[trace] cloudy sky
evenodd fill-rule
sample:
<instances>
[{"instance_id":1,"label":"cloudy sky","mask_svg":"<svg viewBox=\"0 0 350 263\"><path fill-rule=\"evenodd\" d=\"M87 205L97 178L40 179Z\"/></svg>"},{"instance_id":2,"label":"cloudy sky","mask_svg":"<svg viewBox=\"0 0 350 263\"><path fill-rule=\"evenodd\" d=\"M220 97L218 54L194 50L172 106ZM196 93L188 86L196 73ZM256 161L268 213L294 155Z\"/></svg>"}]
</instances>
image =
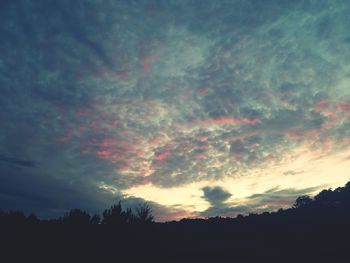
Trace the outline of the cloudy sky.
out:
<instances>
[{"instance_id":1,"label":"cloudy sky","mask_svg":"<svg viewBox=\"0 0 350 263\"><path fill-rule=\"evenodd\" d=\"M298 195L317 193L321 189L342 186L350 179L350 6L349 0L222 0L218 1L200 0L136 0L1 0L0 8L0 209L18 209L48 217L60 215L68 209L78 207L97 213L122 198L124 205L134 207L145 200L151 204L158 221L178 219L183 217L232 216L242 213L268 211L290 206Z\"/></svg>"}]
</instances>

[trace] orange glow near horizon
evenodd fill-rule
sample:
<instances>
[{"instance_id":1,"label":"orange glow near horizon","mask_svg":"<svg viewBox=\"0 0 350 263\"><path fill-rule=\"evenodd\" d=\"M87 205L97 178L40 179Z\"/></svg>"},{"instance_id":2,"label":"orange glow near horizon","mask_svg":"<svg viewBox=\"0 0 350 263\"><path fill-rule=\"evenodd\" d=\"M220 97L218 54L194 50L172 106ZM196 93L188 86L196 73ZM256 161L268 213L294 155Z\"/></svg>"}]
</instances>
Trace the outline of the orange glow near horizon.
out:
<instances>
[{"instance_id":1,"label":"orange glow near horizon","mask_svg":"<svg viewBox=\"0 0 350 263\"><path fill-rule=\"evenodd\" d=\"M209 185L221 186L233 195L225 202L233 206L246 205L250 204L249 196L259 193L263 193L273 188L281 190L286 189L293 189L298 190L307 188L314 189L307 194L313 195L326 188L335 188L343 185L350 180L350 149L325 156L321 152L311 150L305 145L303 145L284 158L281 163L272 163L268 164L264 167L252 169L240 175L228 175L221 180L208 180L200 181L183 186L168 188L157 187L151 183L131 188L124 191L127 196L133 196L142 198L162 205L166 207L170 207L181 204L181 208L185 211L191 211L193 215L197 216L202 212L209 208L210 204L202 199L203 194L202 188ZM287 207L293 205L288 203Z\"/></svg>"}]
</instances>

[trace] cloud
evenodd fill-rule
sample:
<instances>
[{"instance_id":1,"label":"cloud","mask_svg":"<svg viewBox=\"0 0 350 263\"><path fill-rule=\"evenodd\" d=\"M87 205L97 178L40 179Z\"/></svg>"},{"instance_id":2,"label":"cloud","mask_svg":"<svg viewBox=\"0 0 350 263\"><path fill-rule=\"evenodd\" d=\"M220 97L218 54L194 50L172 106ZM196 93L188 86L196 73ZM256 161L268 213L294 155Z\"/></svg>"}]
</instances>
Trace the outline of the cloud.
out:
<instances>
[{"instance_id":1,"label":"cloud","mask_svg":"<svg viewBox=\"0 0 350 263\"><path fill-rule=\"evenodd\" d=\"M0 160L1 162L5 162L10 164L14 164L19 166L28 167L35 167L36 165L37 164L33 161L25 160L14 157L10 157L2 154L0 154Z\"/></svg>"},{"instance_id":2,"label":"cloud","mask_svg":"<svg viewBox=\"0 0 350 263\"><path fill-rule=\"evenodd\" d=\"M47 175L36 174L32 169L30 171L14 169L7 166L1 166L1 184L0 189L1 209L10 210L21 210L28 213L34 212L41 216L55 216L56 214L50 214L51 210L60 211L65 211L72 208L79 207L85 209L87 208L91 211L96 211L98 208L98 201L91 196L92 192L86 191L88 189L84 189L85 185L81 185L79 190L75 189L74 185L70 185L63 180L53 178Z\"/></svg>"},{"instance_id":3,"label":"cloud","mask_svg":"<svg viewBox=\"0 0 350 263\"><path fill-rule=\"evenodd\" d=\"M204 194L203 198L213 205L220 204L221 204L228 199L231 195L231 194L220 187L218 186L213 187L207 186L202 189Z\"/></svg>"},{"instance_id":4,"label":"cloud","mask_svg":"<svg viewBox=\"0 0 350 263\"><path fill-rule=\"evenodd\" d=\"M252 195L248 197L248 206L252 209L256 211L269 211L278 209L284 207L290 207L296 199L298 197L304 195L309 195L313 194L319 190L323 188L323 186L318 186L314 187L310 187L302 189L297 189L289 188L281 189L280 187L276 187L268 190L263 193L257 194Z\"/></svg>"},{"instance_id":5,"label":"cloud","mask_svg":"<svg viewBox=\"0 0 350 263\"><path fill-rule=\"evenodd\" d=\"M224 203L233 195L219 186L209 187L211 186L207 186L203 188L202 187L203 195L204 193L203 198L210 203L210 207L200 213L201 216L209 217L213 216L222 215L228 215L226 216L232 215L235 213L239 213L244 211L248 208L244 206L234 206L230 204Z\"/></svg>"},{"instance_id":6,"label":"cloud","mask_svg":"<svg viewBox=\"0 0 350 263\"><path fill-rule=\"evenodd\" d=\"M88 188L82 192L107 203L109 199L99 187L104 183L123 193L135 188L149 185L163 189L171 189L210 181L213 185L229 178L258 177L261 171L273 165L279 168L302 148L302 155L313 155L329 160L337 153L348 150L350 130L349 102L350 98L348 17L349 7L346 1L321 2L308 5L303 1L258 3L254 1L229 1L217 3L207 0L200 3L168 1L166 5L155 1L133 5L126 1L51 2L29 0L11 3L2 1L0 21L1 54L0 65L0 123L1 164L31 169L79 190L81 181ZM309 179L304 178L305 188L311 187ZM331 185L336 181L330 175L327 180ZM289 187L299 186L298 181Z\"/></svg>"},{"instance_id":7,"label":"cloud","mask_svg":"<svg viewBox=\"0 0 350 263\"><path fill-rule=\"evenodd\" d=\"M206 217L214 217L218 215L225 216L234 217L240 214L259 213L267 211L275 211L281 208L289 208L293 204L297 197L304 195L312 195L324 187L322 186L315 187L311 187L302 189L287 188L283 189L279 187L275 187L259 194L254 194L240 201L240 203L234 202L229 202L223 203L232 195L225 191L224 191L219 187L212 188L209 195L210 197L215 196L211 199L208 199L206 194L204 198L210 202L211 206L207 209L201 212L200 215Z\"/></svg>"}]
</instances>

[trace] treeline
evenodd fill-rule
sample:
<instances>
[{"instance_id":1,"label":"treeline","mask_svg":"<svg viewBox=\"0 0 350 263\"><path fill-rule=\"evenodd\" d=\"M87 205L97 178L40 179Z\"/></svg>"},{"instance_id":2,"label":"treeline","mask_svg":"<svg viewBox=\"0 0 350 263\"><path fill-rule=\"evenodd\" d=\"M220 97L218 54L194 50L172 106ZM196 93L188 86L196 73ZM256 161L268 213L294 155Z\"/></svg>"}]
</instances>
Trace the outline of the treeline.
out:
<instances>
[{"instance_id":1,"label":"treeline","mask_svg":"<svg viewBox=\"0 0 350 263\"><path fill-rule=\"evenodd\" d=\"M0 224L21 224L49 223L75 225L114 225L137 224L147 224L154 223L154 219L151 208L146 202L134 210L129 208L123 209L120 201L102 212L102 214L91 214L78 208L70 210L61 217L56 219L42 220L38 218L34 213L27 215L19 211L0 211ZM291 208L287 209L281 209L275 212L265 212L261 214L252 213L248 215L239 215L235 218L217 216L205 219L189 219L185 218L177 222L167 222L167 224L195 222L209 223L214 222L240 221L245 219L270 216L281 214L297 214L299 215L312 213L316 214L323 213L350 214L350 181L343 187L339 187L334 190L328 189L322 191L312 198L308 195L304 195L297 198Z\"/></svg>"},{"instance_id":2,"label":"treeline","mask_svg":"<svg viewBox=\"0 0 350 263\"><path fill-rule=\"evenodd\" d=\"M179 221L181 222L200 222L204 223L219 222L227 222L248 221L254 218L256 220L268 218L282 217L289 216L291 220L293 218L306 216L308 217L312 215L315 223L322 221L325 217L340 220L346 217L350 217L350 181L343 187L339 187L333 190L331 189L327 189L323 190L312 198L308 195L299 196L291 207L287 209L279 209L278 211L270 212L264 212L260 214L255 213L251 213L248 215L239 215L234 218L216 216L206 219L189 219L185 218Z\"/></svg>"},{"instance_id":3,"label":"treeline","mask_svg":"<svg viewBox=\"0 0 350 263\"><path fill-rule=\"evenodd\" d=\"M146 203L142 204L133 211L129 208L123 209L121 202L119 200L118 204L113 204L110 208L103 211L102 215L96 214L92 214L77 208L71 210L58 219L40 220L34 213L27 216L22 212L18 211L0 211L0 224L4 225L33 224L56 224L80 226L95 225L106 225L113 226L131 224L151 224L154 220L150 206Z\"/></svg>"}]
</instances>

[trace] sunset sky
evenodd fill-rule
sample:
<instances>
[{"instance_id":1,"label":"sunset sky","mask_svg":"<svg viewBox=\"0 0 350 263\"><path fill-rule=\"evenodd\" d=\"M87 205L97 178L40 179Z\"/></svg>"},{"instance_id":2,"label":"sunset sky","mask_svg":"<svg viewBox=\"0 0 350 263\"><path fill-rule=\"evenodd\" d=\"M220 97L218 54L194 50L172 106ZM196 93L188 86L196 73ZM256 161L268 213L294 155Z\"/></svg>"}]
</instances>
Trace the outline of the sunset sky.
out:
<instances>
[{"instance_id":1,"label":"sunset sky","mask_svg":"<svg viewBox=\"0 0 350 263\"><path fill-rule=\"evenodd\" d=\"M0 0L0 209L34 212L43 217L57 217L70 209L78 207L91 212L99 212L121 199L124 206L135 207L145 201L150 204L157 221L176 220L186 217L232 216L254 212L271 211L291 206L296 197L306 194L313 195L323 189L343 186L350 178L350 2L346 0L172 0L147 0L142 1L122 0Z\"/></svg>"}]
</instances>

